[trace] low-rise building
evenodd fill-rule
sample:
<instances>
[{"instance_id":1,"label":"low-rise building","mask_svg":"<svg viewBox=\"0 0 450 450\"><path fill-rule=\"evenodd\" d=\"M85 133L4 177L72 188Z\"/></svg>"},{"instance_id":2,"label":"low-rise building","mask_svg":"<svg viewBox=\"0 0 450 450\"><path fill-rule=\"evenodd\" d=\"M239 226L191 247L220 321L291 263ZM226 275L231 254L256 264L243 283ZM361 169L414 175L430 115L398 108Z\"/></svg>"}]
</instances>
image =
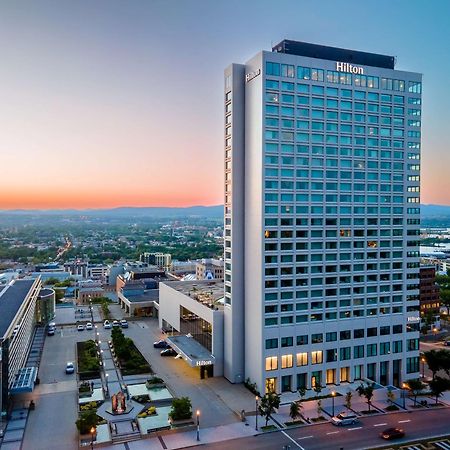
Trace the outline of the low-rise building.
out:
<instances>
[{"instance_id":1,"label":"low-rise building","mask_svg":"<svg viewBox=\"0 0 450 450\"><path fill-rule=\"evenodd\" d=\"M140 255L140 261L152 265L156 266L162 270L169 271L171 267L172 262L172 258L171 254L165 254L161 252L152 253L148 252L145 252Z\"/></svg>"},{"instance_id":2,"label":"low-rise building","mask_svg":"<svg viewBox=\"0 0 450 450\"><path fill-rule=\"evenodd\" d=\"M196 262L196 276L197 280L212 279L223 280L224 276L224 261L216 259L203 259Z\"/></svg>"},{"instance_id":3,"label":"low-rise building","mask_svg":"<svg viewBox=\"0 0 450 450\"><path fill-rule=\"evenodd\" d=\"M223 376L223 353L224 331L223 326L224 322L223 309L224 287L223 282L211 280L201 281L182 281L164 282L160 284L159 311L159 326L169 334L166 339L173 348L179 353L189 366L199 368L200 377L211 376Z\"/></svg>"},{"instance_id":4,"label":"low-rise building","mask_svg":"<svg viewBox=\"0 0 450 450\"><path fill-rule=\"evenodd\" d=\"M24 367L32 344L37 317L36 311L38 299L41 291L41 281L39 277L35 279L28 279L14 280L5 287L0 293L0 404L2 416L7 414L10 404L10 394L29 391L33 389L37 374L38 367Z\"/></svg>"},{"instance_id":5,"label":"low-rise building","mask_svg":"<svg viewBox=\"0 0 450 450\"><path fill-rule=\"evenodd\" d=\"M158 317L159 303L159 279L141 279L137 280L128 280L118 289L117 294L120 305L127 315L137 317Z\"/></svg>"},{"instance_id":6,"label":"low-rise building","mask_svg":"<svg viewBox=\"0 0 450 450\"><path fill-rule=\"evenodd\" d=\"M420 267L420 312L422 319L431 314L435 317L439 317L440 309L440 301L439 288L436 284L436 273L435 266L430 265Z\"/></svg>"}]
</instances>

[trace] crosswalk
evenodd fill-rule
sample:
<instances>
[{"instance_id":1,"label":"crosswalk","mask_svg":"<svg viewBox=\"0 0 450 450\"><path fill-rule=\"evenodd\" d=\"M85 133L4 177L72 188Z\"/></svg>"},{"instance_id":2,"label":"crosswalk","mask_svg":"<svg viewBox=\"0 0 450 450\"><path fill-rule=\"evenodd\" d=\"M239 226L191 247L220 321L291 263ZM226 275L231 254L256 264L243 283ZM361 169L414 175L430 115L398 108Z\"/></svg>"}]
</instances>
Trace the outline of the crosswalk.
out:
<instances>
[{"instance_id":1,"label":"crosswalk","mask_svg":"<svg viewBox=\"0 0 450 450\"><path fill-rule=\"evenodd\" d=\"M401 450L422 450L426 449L441 450L450 450L450 444L449 440L444 440L446 441L436 441L428 443L426 447L421 444L415 445L409 445L403 446L402 445Z\"/></svg>"}]
</instances>

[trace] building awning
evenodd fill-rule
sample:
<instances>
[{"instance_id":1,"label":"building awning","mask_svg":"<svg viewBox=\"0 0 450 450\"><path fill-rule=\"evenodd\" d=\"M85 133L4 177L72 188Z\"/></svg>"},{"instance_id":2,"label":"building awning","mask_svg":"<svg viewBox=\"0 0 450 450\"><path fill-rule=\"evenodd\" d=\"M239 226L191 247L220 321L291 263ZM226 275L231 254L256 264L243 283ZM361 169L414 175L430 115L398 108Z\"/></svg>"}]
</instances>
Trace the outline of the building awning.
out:
<instances>
[{"instance_id":1,"label":"building awning","mask_svg":"<svg viewBox=\"0 0 450 450\"><path fill-rule=\"evenodd\" d=\"M172 348L178 352L182 357L191 367L195 367L213 365L215 362L215 358L208 350L192 337L188 335L178 335L174 336L168 336L166 340Z\"/></svg>"},{"instance_id":2,"label":"building awning","mask_svg":"<svg viewBox=\"0 0 450 450\"><path fill-rule=\"evenodd\" d=\"M37 376L37 367L25 367L20 369L16 375L15 379L10 390L11 394L23 393L26 392L33 392L34 386Z\"/></svg>"}]
</instances>

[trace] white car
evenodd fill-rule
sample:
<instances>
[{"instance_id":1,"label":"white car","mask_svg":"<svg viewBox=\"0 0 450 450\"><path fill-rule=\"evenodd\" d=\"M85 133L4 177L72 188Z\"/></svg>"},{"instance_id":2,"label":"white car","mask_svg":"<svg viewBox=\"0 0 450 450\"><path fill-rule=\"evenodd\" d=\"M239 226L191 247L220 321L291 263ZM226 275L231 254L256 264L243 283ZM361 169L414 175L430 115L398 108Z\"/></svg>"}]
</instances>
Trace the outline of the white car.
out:
<instances>
[{"instance_id":1,"label":"white car","mask_svg":"<svg viewBox=\"0 0 450 450\"><path fill-rule=\"evenodd\" d=\"M112 324L113 328L119 328L120 326L120 322L118 320L114 320Z\"/></svg>"},{"instance_id":2,"label":"white car","mask_svg":"<svg viewBox=\"0 0 450 450\"><path fill-rule=\"evenodd\" d=\"M352 412L346 412L344 411L331 418L331 420L332 424L337 426L346 425L350 425L354 424L358 421L358 417Z\"/></svg>"},{"instance_id":3,"label":"white car","mask_svg":"<svg viewBox=\"0 0 450 450\"><path fill-rule=\"evenodd\" d=\"M67 375L68 374L73 374L74 372L74 363L72 362L67 362L65 371Z\"/></svg>"},{"instance_id":4,"label":"white car","mask_svg":"<svg viewBox=\"0 0 450 450\"><path fill-rule=\"evenodd\" d=\"M110 324L109 320L105 320L103 325L104 327L104 329L111 329L112 327L111 322Z\"/></svg>"},{"instance_id":5,"label":"white car","mask_svg":"<svg viewBox=\"0 0 450 450\"><path fill-rule=\"evenodd\" d=\"M92 330L93 328L93 326L91 322L88 322L86 325L86 330Z\"/></svg>"},{"instance_id":6,"label":"white car","mask_svg":"<svg viewBox=\"0 0 450 450\"><path fill-rule=\"evenodd\" d=\"M79 324L77 327L77 330L80 331L84 331L85 328L83 324Z\"/></svg>"}]
</instances>

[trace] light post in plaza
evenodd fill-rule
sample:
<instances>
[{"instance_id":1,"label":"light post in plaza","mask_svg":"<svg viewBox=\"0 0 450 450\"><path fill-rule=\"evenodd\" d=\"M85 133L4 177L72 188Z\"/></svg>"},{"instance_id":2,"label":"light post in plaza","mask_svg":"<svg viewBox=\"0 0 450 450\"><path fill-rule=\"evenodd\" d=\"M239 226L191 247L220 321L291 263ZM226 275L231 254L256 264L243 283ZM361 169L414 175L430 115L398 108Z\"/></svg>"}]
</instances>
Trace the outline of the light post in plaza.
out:
<instances>
[{"instance_id":1,"label":"light post in plaza","mask_svg":"<svg viewBox=\"0 0 450 450\"><path fill-rule=\"evenodd\" d=\"M94 446L94 437L96 430L96 428L95 427L91 427L90 431L91 435L91 450L93 450Z\"/></svg>"},{"instance_id":2,"label":"light post in plaza","mask_svg":"<svg viewBox=\"0 0 450 450\"><path fill-rule=\"evenodd\" d=\"M255 399L255 430L258 431L258 408L259 396L256 396Z\"/></svg>"},{"instance_id":3,"label":"light post in plaza","mask_svg":"<svg viewBox=\"0 0 450 450\"><path fill-rule=\"evenodd\" d=\"M196 440L199 441L200 441L200 411L198 410L196 411L197 427L197 431Z\"/></svg>"},{"instance_id":4,"label":"light post in plaza","mask_svg":"<svg viewBox=\"0 0 450 450\"><path fill-rule=\"evenodd\" d=\"M403 405L403 409L406 409L406 391L407 385L406 383L402 383L402 389Z\"/></svg>"},{"instance_id":5,"label":"light post in plaza","mask_svg":"<svg viewBox=\"0 0 450 450\"><path fill-rule=\"evenodd\" d=\"M425 378L425 363L426 361L424 357L421 358L422 366L422 378Z\"/></svg>"},{"instance_id":6,"label":"light post in plaza","mask_svg":"<svg viewBox=\"0 0 450 450\"><path fill-rule=\"evenodd\" d=\"M336 416L335 415L335 398L336 392L334 391L331 392L332 398L332 417Z\"/></svg>"}]
</instances>

